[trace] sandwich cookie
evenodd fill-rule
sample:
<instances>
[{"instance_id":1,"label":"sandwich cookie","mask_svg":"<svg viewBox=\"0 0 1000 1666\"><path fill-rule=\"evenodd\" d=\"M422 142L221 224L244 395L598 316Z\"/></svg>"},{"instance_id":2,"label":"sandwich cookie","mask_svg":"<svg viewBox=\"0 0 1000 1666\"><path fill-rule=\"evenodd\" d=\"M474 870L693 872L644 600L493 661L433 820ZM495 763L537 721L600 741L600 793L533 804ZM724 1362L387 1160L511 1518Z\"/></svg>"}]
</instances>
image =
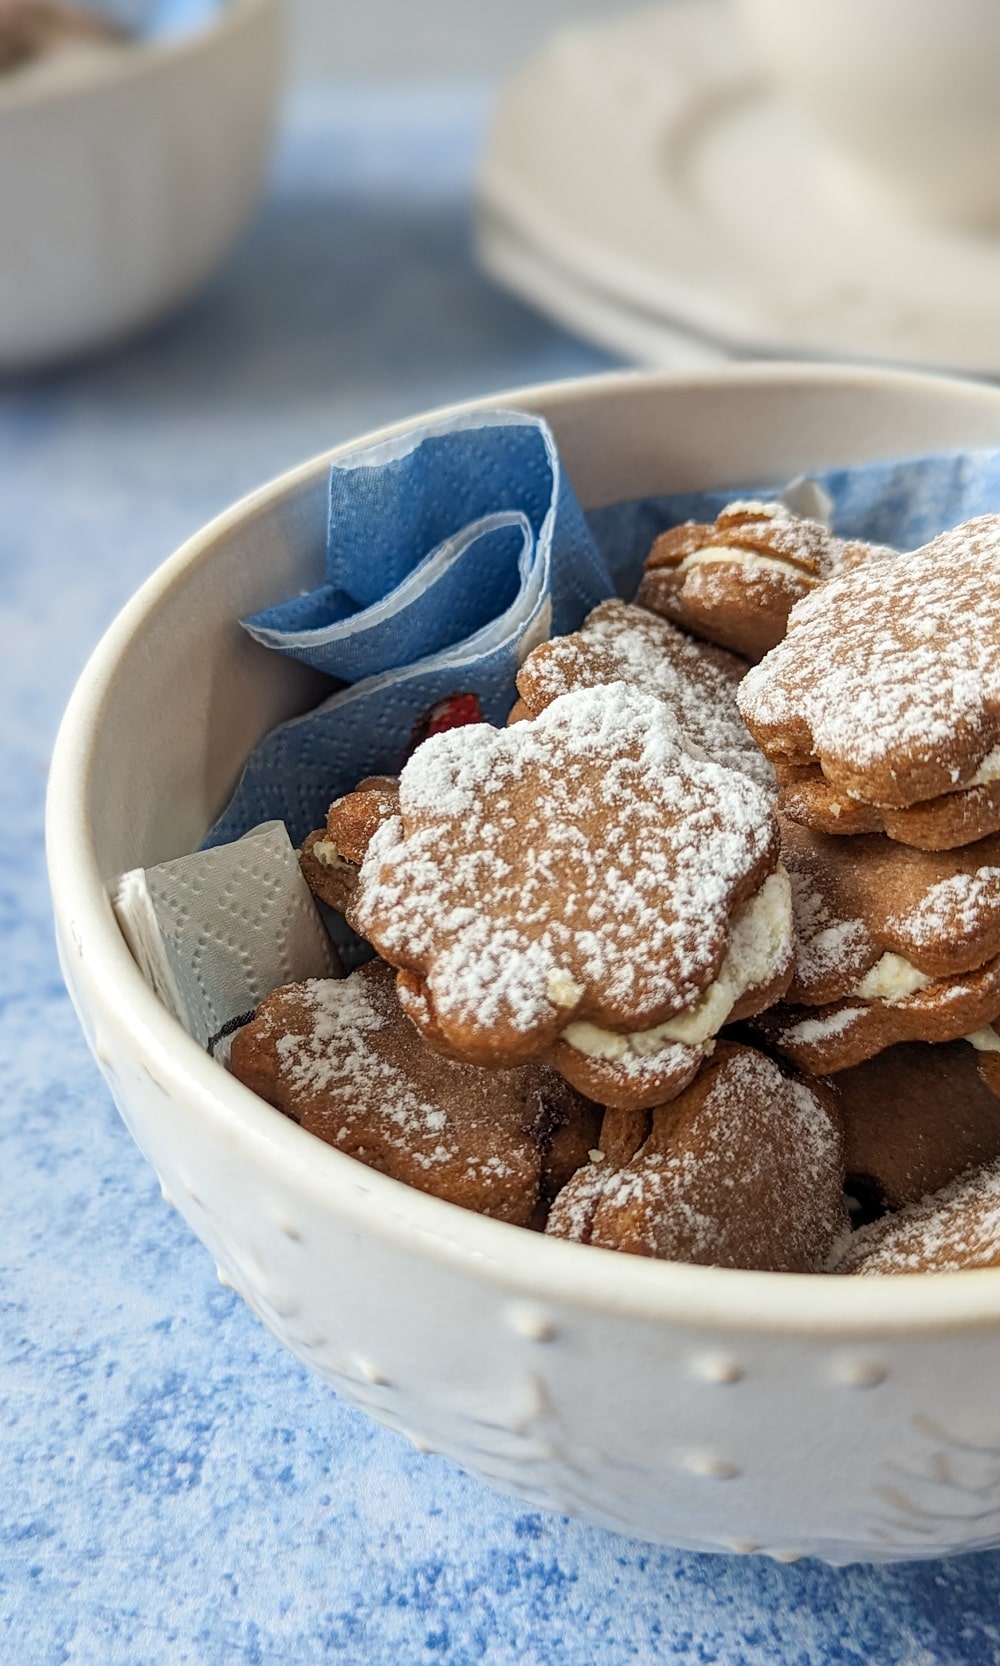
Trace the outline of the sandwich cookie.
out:
<instances>
[{"instance_id":1,"label":"sandwich cookie","mask_svg":"<svg viewBox=\"0 0 1000 1666\"><path fill-rule=\"evenodd\" d=\"M382 822L369 842L346 917L398 971L399 1000L433 1048L467 1062L503 1068L545 1058L584 1094L608 1106L649 1106L673 1097L694 1076L723 1023L759 1012L787 988L792 962L791 898L769 796L745 774L694 757L664 701L619 682L560 696L537 717L500 730L484 725L458 729L424 742L405 767L399 782L399 814Z\"/></svg>"},{"instance_id":2,"label":"sandwich cookie","mask_svg":"<svg viewBox=\"0 0 1000 1666\"><path fill-rule=\"evenodd\" d=\"M782 503L739 499L726 507L713 523L688 522L664 533L653 543L636 599L640 604L748 660L759 660L784 637L791 608L801 599L839 573L859 565L896 556L895 550L836 537L818 521L796 515Z\"/></svg>"}]
</instances>

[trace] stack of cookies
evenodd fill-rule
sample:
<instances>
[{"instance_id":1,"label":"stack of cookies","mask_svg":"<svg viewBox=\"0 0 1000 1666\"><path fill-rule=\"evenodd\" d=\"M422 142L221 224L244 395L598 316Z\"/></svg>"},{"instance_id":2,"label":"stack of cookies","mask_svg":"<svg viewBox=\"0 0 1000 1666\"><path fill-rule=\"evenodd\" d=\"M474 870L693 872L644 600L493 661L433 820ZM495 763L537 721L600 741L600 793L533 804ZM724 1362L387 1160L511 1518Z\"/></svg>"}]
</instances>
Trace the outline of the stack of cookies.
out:
<instances>
[{"instance_id":1,"label":"stack of cookies","mask_svg":"<svg viewBox=\"0 0 1000 1666\"><path fill-rule=\"evenodd\" d=\"M575 634L541 645L525 662L507 729L471 722L420 744L399 778L360 782L302 847L302 869L316 896L342 913L378 957L343 981L296 985L271 995L233 1042L232 1069L246 1084L320 1137L411 1185L506 1221L629 1253L772 1271L883 1270L895 1254L880 1241L869 1268L863 1245L884 1223L851 1233L846 1197L909 1232L908 1265L1000 1262L991 1213L1000 1182L1000 1104L975 1066L1000 1050L1000 680L987 651L1000 621L1000 516L972 524L909 557L842 540L774 505L738 503L712 526L680 528L653 546L639 603L605 602ZM916 1260L907 1210L942 1186L948 1250ZM972 1250L953 1249L969 1173L974 1165Z\"/></svg>"},{"instance_id":2,"label":"stack of cookies","mask_svg":"<svg viewBox=\"0 0 1000 1666\"><path fill-rule=\"evenodd\" d=\"M794 1080L760 1050L716 1043L722 1025L766 1011L789 986L794 953L790 880L781 863L773 773L742 726L734 700L742 668L650 615L614 602L599 608L580 634L540 648L521 669L518 720L500 731L480 722L435 735L419 746L398 781L373 778L331 806L326 825L304 842L302 869L318 897L340 910L379 957L347 979L277 990L233 1041L232 1067L246 1084L329 1142L415 1186L505 1220L644 1254L793 1271L821 1270L846 1226L841 1125L829 1092Z\"/></svg>"},{"instance_id":3,"label":"stack of cookies","mask_svg":"<svg viewBox=\"0 0 1000 1666\"><path fill-rule=\"evenodd\" d=\"M836 537L819 521L796 515L782 503L740 499L727 506L713 523L687 522L662 534L652 545L636 600L639 604L678 623L700 637L734 651L745 659L758 660L784 638L791 609L797 602L840 573L891 558L897 553L884 547Z\"/></svg>"},{"instance_id":4,"label":"stack of cookies","mask_svg":"<svg viewBox=\"0 0 1000 1666\"><path fill-rule=\"evenodd\" d=\"M977 1161L1000 1158L1000 1128L991 1097L974 1078L977 1053L987 1085L996 1079L1000 998L1000 672L995 653L1000 623L1000 517L989 515L889 563L874 563L828 583L794 610L787 635L740 684L739 709L779 777L783 851L796 898L796 971L786 999L761 1020L761 1033L783 1056L812 1074L844 1077L849 1139L868 1159L861 1173L879 1205L909 1206ZM897 1137L875 1151L870 1128L887 1112L897 1121ZM864 1237L852 1246L850 1265L861 1269ZM931 1049L958 1041L942 1058ZM936 1082L933 1103L923 1084Z\"/></svg>"}]
</instances>

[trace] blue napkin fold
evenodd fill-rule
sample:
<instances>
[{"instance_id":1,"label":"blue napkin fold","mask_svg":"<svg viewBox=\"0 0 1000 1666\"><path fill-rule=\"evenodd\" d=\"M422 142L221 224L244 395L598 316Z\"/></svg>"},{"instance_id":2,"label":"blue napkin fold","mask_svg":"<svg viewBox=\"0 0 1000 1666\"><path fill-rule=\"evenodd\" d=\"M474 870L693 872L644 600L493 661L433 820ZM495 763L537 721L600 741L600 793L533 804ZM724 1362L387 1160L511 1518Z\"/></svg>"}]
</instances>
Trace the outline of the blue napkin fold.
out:
<instances>
[{"instance_id":1,"label":"blue napkin fold","mask_svg":"<svg viewBox=\"0 0 1000 1666\"><path fill-rule=\"evenodd\" d=\"M331 467L325 583L320 589L266 609L243 623L253 637L339 679L352 683L450 648L495 619L497 626L518 595L534 587L551 600L553 632L573 630L586 609L613 590L573 491L562 470L551 431L540 419L517 412L464 414L355 453Z\"/></svg>"},{"instance_id":2,"label":"blue napkin fold","mask_svg":"<svg viewBox=\"0 0 1000 1666\"><path fill-rule=\"evenodd\" d=\"M437 546L383 598L364 608L353 604L333 583L245 620L244 627L260 643L287 653L345 682L355 682L455 646L506 614L529 579L535 545L534 532L529 517L513 510L481 517Z\"/></svg>"},{"instance_id":3,"label":"blue napkin fold","mask_svg":"<svg viewBox=\"0 0 1000 1666\"><path fill-rule=\"evenodd\" d=\"M833 530L839 535L907 550L919 547L947 529L981 514L1000 511L1000 449L983 449L950 454L939 454L819 471L808 476L831 500ZM781 495L787 482L742 483L720 490L670 494L614 504L588 513L588 524L623 596L633 597L642 576L643 563L656 536L688 520L710 521L729 503L740 496L769 500Z\"/></svg>"},{"instance_id":4,"label":"blue napkin fold","mask_svg":"<svg viewBox=\"0 0 1000 1666\"><path fill-rule=\"evenodd\" d=\"M474 694L487 721L503 723L516 697L515 674L528 653L548 636L576 629L588 611L617 590L558 457L553 435L544 420L520 412L464 413L358 452L331 467L325 581L322 588L263 611L243 623L255 639L348 683L314 711L271 732L252 754L232 802L208 835L208 845L227 842L264 819L283 819L294 841L323 822L329 802L368 774L399 772L423 717L440 701L454 694Z\"/></svg>"},{"instance_id":5,"label":"blue napkin fold","mask_svg":"<svg viewBox=\"0 0 1000 1666\"><path fill-rule=\"evenodd\" d=\"M587 611L611 595L633 596L651 543L660 532L689 519L710 520L735 496L776 497L787 483L739 484L728 489L650 497L583 513L559 462L552 434L542 420L518 412L467 413L352 455L332 468L325 582L320 589L280 604L243 623L256 639L347 682L316 709L272 731L253 752L232 800L207 837L206 845L228 842L264 820L284 819L294 843L323 822L329 803L368 774L399 772L430 709L451 695L474 693L487 720L502 725L516 698L515 674L529 651L545 638L577 629ZM1000 508L1000 450L981 450L826 470L810 477L829 498L834 531L907 550L962 521Z\"/></svg>"}]
</instances>

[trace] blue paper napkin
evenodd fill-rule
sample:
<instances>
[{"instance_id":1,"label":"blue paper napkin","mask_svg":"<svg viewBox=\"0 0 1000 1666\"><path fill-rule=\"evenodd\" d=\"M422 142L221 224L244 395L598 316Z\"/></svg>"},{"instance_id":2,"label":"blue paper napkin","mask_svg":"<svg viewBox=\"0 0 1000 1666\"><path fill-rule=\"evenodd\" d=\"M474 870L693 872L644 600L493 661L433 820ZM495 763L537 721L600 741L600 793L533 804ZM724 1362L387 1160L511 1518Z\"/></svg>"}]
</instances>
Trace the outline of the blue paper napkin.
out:
<instances>
[{"instance_id":1,"label":"blue paper napkin","mask_svg":"<svg viewBox=\"0 0 1000 1666\"><path fill-rule=\"evenodd\" d=\"M919 547L947 529L981 514L1000 511L1000 449L983 449L960 453L933 455L816 472L809 477L831 500L831 527L839 535L907 550ZM786 482L762 484L742 482L722 490L666 495L619 503L589 513L587 520L606 561L610 563L622 595L630 598L637 589L651 544L660 533L687 520L710 521L736 497L775 498L783 492Z\"/></svg>"},{"instance_id":2,"label":"blue paper napkin","mask_svg":"<svg viewBox=\"0 0 1000 1666\"><path fill-rule=\"evenodd\" d=\"M208 837L209 845L232 840L260 820L284 819L295 842L324 820L328 803L370 773L396 773L402 767L420 721L436 703L455 694L475 694L485 719L503 724L516 697L515 674L528 653L549 635L575 630L589 610L617 591L559 459L548 424L528 414L469 412L353 454L331 468L325 585L244 621L254 638L350 684L316 709L268 735L250 758L233 800Z\"/></svg>"},{"instance_id":3,"label":"blue paper napkin","mask_svg":"<svg viewBox=\"0 0 1000 1666\"><path fill-rule=\"evenodd\" d=\"M590 609L611 594L633 596L653 538L687 519L710 520L736 496L776 497L786 483L741 483L725 490L667 495L613 505L584 515L559 462L551 431L536 417L503 411L464 415L355 454L331 469L326 581L320 589L273 607L244 623L259 642L298 657L347 684L315 710L272 731L253 752L232 800L205 843L231 841L262 820L284 819L294 843L323 822L329 803L370 773L398 773L430 708L450 695L475 693L487 721L503 723L516 698L515 674L529 651L549 635L575 630ZM1000 509L1000 450L985 450L828 470L810 477L829 499L836 533L906 549L916 547L964 519Z\"/></svg>"},{"instance_id":4,"label":"blue paper napkin","mask_svg":"<svg viewBox=\"0 0 1000 1666\"><path fill-rule=\"evenodd\" d=\"M526 599L532 615L548 600L555 634L574 629L588 607L612 593L613 585L594 544L574 492L564 475L550 428L538 418L510 411L461 415L356 453L331 466L325 584L318 590L279 604L244 622L256 639L352 684L459 644L473 632L494 627L492 640L502 640L508 610Z\"/></svg>"}]
</instances>

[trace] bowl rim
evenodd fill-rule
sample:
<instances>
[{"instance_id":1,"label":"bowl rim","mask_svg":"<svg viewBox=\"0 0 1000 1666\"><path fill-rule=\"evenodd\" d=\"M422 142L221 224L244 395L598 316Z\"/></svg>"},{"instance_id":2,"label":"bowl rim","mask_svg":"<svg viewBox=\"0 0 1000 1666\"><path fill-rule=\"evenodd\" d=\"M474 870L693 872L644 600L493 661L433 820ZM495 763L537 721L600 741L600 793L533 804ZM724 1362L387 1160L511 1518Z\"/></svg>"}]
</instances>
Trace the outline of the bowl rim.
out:
<instances>
[{"instance_id":1,"label":"bowl rim","mask_svg":"<svg viewBox=\"0 0 1000 1666\"><path fill-rule=\"evenodd\" d=\"M255 489L201 528L158 567L119 612L92 653L69 700L53 749L46 809L48 867L55 919L65 950L81 955L90 982L114 1008L113 1024L145 1071L169 1093L182 1099L317 1208L335 1210L355 1228L499 1286L542 1313L547 1303L664 1324L679 1323L733 1333L876 1339L883 1335L996 1326L1000 1318L1000 1268L863 1278L747 1271L654 1260L543 1236L463 1209L374 1171L311 1136L236 1081L202 1050L157 999L136 966L117 925L97 863L87 815L87 775L105 701L113 694L118 658L165 596L210 558L214 544L240 525L322 475L333 460L404 432L416 423L499 406L553 409L597 393L662 388L875 383L917 388L945 398L977 387L966 379L861 366L771 362L731 364L684 372L621 371L523 387L414 415L326 450ZM109 1062L99 1023L92 1046L100 1063ZM1000 391L982 384L984 398L1000 403Z\"/></svg>"},{"instance_id":2,"label":"bowl rim","mask_svg":"<svg viewBox=\"0 0 1000 1666\"><path fill-rule=\"evenodd\" d=\"M125 43L122 50L96 56L84 78L61 81L22 76L17 70L0 75L0 120L9 115L90 98L95 94L104 96L115 87L175 68L182 69L185 63L251 24L257 17L268 12L282 13L285 0L225 0L206 23L176 36L141 38Z\"/></svg>"}]
</instances>

